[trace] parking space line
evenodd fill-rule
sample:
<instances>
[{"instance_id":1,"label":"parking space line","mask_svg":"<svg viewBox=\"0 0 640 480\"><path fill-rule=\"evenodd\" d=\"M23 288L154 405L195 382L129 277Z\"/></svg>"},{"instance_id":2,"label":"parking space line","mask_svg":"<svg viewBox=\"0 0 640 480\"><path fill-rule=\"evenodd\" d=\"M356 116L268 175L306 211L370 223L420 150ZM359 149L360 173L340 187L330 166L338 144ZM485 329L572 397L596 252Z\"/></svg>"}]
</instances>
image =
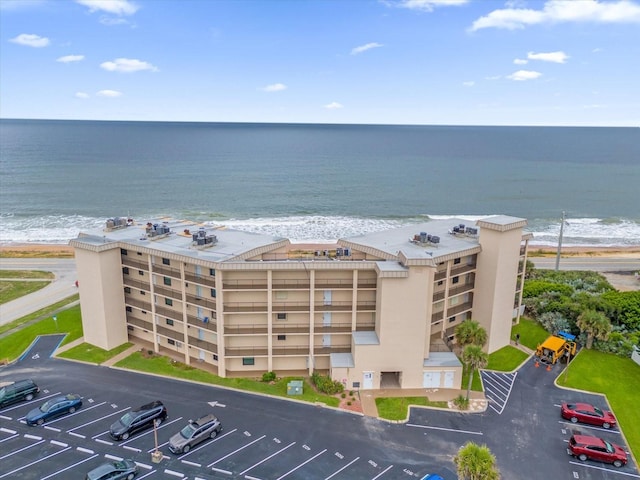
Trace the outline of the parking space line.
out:
<instances>
[{"instance_id":1,"label":"parking space line","mask_svg":"<svg viewBox=\"0 0 640 480\"><path fill-rule=\"evenodd\" d=\"M187 453L181 454L180 458L185 458L185 457L194 453L208 446L237 431L237 427L235 429L218 436L210 442L204 442L199 446L196 448L191 450ZM153 450L151 450L147 453L149 453Z\"/></svg>"},{"instance_id":2,"label":"parking space line","mask_svg":"<svg viewBox=\"0 0 640 480\"><path fill-rule=\"evenodd\" d=\"M66 432L70 435L76 436L76 437L84 439L87 437L84 435L83 435L73 432Z\"/></svg>"},{"instance_id":3,"label":"parking space line","mask_svg":"<svg viewBox=\"0 0 640 480\"><path fill-rule=\"evenodd\" d=\"M70 449L71 449L71 447L67 447L67 448L54 453L42 458L13 470L2 475L0 475L0 479L6 477L26 468L27 468L37 463L41 462L61 453L62 453Z\"/></svg>"},{"instance_id":4,"label":"parking space line","mask_svg":"<svg viewBox=\"0 0 640 480\"><path fill-rule=\"evenodd\" d=\"M8 429L3 427L0 427L0 431L4 432L5 433L14 434L18 431Z\"/></svg>"},{"instance_id":5,"label":"parking space line","mask_svg":"<svg viewBox=\"0 0 640 480\"><path fill-rule=\"evenodd\" d=\"M112 460L118 461L122 461L124 459L121 457L119 457L108 454L105 454L105 458Z\"/></svg>"},{"instance_id":6,"label":"parking space line","mask_svg":"<svg viewBox=\"0 0 640 480\"><path fill-rule=\"evenodd\" d=\"M325 480L329 480L347 468L360 459L360 457L356 457L356 458L347 464L345 465L325 479Z\"/></svg>"},{"instance_id":7,"label":"parking space line","mask_svg":"<svg viewBox=\"0 0 640 480\"><path fill-rule=\"evenodd\" d=\"M407 426L412 427L428 429L447 431L454 432L464 433L478 435L483 435L483 433L482 432L478 432L463 430L440 427L422 425L412 424L406 424Z\"/></svg>"},{"instance_id":8,"label":"parking space line","mask_svg":"<svg viewBox=\"0 0 640 480\"><path fill-rule=\"evenodd\" d=\"M288 445L267 457L255 464L245 470L239 473L241 474L238 475L243 475L252 469L267 461L273 457L294 445L297 442L292 442L292 443Z\"/></svg>"},{"instance_id":9,"label":"parking space line","mask_svg":"<svg viewBox=\"0 0 640 480\"><path fill-rule=\"evenodd\" d=\"M49 395L43 397L41 396L33 400L28 402L24 402L16 406L8 408L2 411L2 413L5 413L12 410L23 407L30 404L38 402L38 403L42 401L60 394L62 392L59 392Z\"/></svg>"},{"instance_id":10,"label":"parking space line","mask_svg":"<svg viewBox=\"0 0 640 480\"><path fill-rule=\"evenodd\" d=\"M106 441L101 439L94 439L94 441L104 444L109 445L113 445L113 442Z\"/></svg>"},{"instance_id":11,"label":"parking space line","mask_svg":"<svg viewBox=\"0 0 640 480\"><path fill-rule=\"evenodd\" d=\"M42 438L42 437L29 434L25 434L24 437L30 439L37 440L41 440Z\"/></svg>"},{"instance_id":12,"label":"parking space line","mask_svg":"<svg viewBox=\"0 0 640 480\"><path fill-rule=\"evenodd\" d=\"M267 436L265 435L262 436L243 446L233 451L221 458L208 465L207 466L208 469L217 463L242 450L263 439Z\"/></svg>"},{"instance_id":13,"label":"parking space line","mask_svg":"<svg viewBox=\"0 0 640 480\"><path fill-rule=\"evenodd\" d=\"M150 430L142 434L132 437L128 440L124 442L120 443L120 446L123 446L133 441L143 437L144 436L151 434L155 430L151 429ZM161 424L161 426L157 427L156 430L159 430L181 420L184 417L180 417L176 419L166 423Z\"/></svg>"},{"instance_id":14,"label":"parking space line","mask_svg":"<svg viewBox=\"0 0 640 480\"><path fill-rule=\"evenodd\" d=\"M169 441L166 442L157 446L158 450L159 449L169 444ZM157 449L154 447L148 450L147 449L147 453L150 453ZM125 447L123 448L127 448L129 447Z\"/></svg>"},{"instance_id":15,"label":"parking space line","mask_svg":"<svg viewBox=\"0 0 640 480\"><path fill-rule=\"evenodd\" d=\"M86 408L82 408L73 413L48 422L46 423L51 424L61 420L86 412L92 409L100 406L105 404L107 402L102 402L102 403L94 405L90 407Z\"/></svg>"},{"instance_id":16,"label":"parking space line","mask_svg":"<svg viewBox=\"0 0 640 480\"><path fill-rule=\"evenodd\" d=\"M488 400L488 406L498 414L502 414L507 404L511 392L517 376L517 372L510 374L503 374L495 372L488 372L483 370L481 373L482 382L485 387L485 395ZM498 384L498 382L506 383L509 385L505 395L503 386ZM493 405L496 404L497 408Z\"/></svg>"},{"instance_id":17,"label":"parking space line","mask_svg":"<svg viewBox=\"0 0 640 480\"><path fill-rule=\"evenodd\" d=\"M583 463L571 461L569 463L573 465L578 465L583 467L588 468L604 471L630 477L636 478L640 478L640 475L637 475L632 473L624 472L607 468L590 465Z\"/></svg>"},{"instance_id":18,"label":"parking space line","mask_svg":"<svg viewBox=\"0 0 640 480\"><path fill-rule=\"evenodd\" d=\"M194 466L198 468L201 468L202 466L201 464L193 462L186 460L181 460L182 463L189 465Z\"/></svg>"},{"instance_id":19,"label":"parking space line","mask_svg":"<svg viewBox=\"0 0 640 480\"><path fill-rule=\"evenodd\" d=\"M85 453L94 454L95 452L93 450L87 449L83 447L76 447L76 450Z\"/></svg>"},{"instance_id":20,"label":"parking space line","mask_svg":"<svg viewBox=\"0 0 640 480\"><path fill-rule=\"evenodd\" d=\"M376 480L392 468L393 468L393 465L390 465L390 466L372 479L372 480Z\"/></svg>"},{"instance_id":21,"label":"parking space line","mask_svg":"<svg viewBox=\"0 0 640 480\"><path fill-rule=\"evenodd\" d=\"M8 417L3 415L0 415L0 418L6 420L12 420L12 417Z\"/></svg>"},{"instance_id":22,"label":"parking space line","mask_svg":"<svg viewBox=\"0 0 640 480\"><path fill-rule=\"evenodd\" d=\"M63 447L67 447L68 445L68 444L61 442L60 442L56 440L50 440L50 442L51 444Z\"/></svg>"},{"instance_id":23,"label":"parking space line","mask_svg":"<svg viewBox=\"0 0 640 480\"><path fill-rule=\"evenodd\" d=\"M147 477L155 473L156 471L157 470L153 470L149 472L142 476L137 478L137 480L142 480Z\"/></svg>"},{"instance_id":24,"label":"parking space line","mask_svg":"<svg viewBox=\"0 0 640 480\"><path fill-rule=\"evenodd\" d=\"M164 472L166 474L182 478L186 477L185 476L185 475L179 472L167 469L165 469Z\"/></svg>"},{"instance_id":25,"label":"parking space line","mask_svg":"<svg viewBox=\"0 0 640 480\"><path fill-rule=\"evenodd\" d=\"M67 434L74 431L78 429L92 424L102 420L109 417L130 409L132 407L128 407L126 408L108 415L103 416L99 418L76 427L72 428L74 429L67 430Z\"/></svg>"},{"instance_id":26,"label":"parking space line","mask_svg":"<svg viewBox=\"0 0 640 480\"><path fill-rule=\"evenodd\" d=\"M95 440L98 437L106 434L110 432L108 431L109 430L105 431L93 436L93 437L90 438Z\"/></svg>"},{"instance_id":27,"label":"parking space line","mask_svg":"<svg viewBox=\"0 0 640 480\"><path fill-rule=\"evenodd\" d=\"M294 472L308 463L312 461L319 456L323 454L328 450L326 449L325 449L320 452L307 460L293 469L281 476L276 479L276 480L280 480L285 477Z\"/></svg>"},{"instance_id":28,"label":"parking space line","mask_svg":"<svg viewBox=\"0 0 640 480\"><path fill-rule=\"evenodd\" d=\"M227 474L228 475L232 475L232 472L230 471L225 470L213 467L211 469L214 471L221 473ZM245 478L247 478L246 476Z\"/></svg>"},{"instance_id":29,"label":"parking space line","mask_svg":"<svg viewBox=\"0 0 640 480\"><path fill-rule=\"evenodd\" d=\"M587 425L579 423L575 423L568 421L559 420L558 423L577 427L582 428L591 429L603 432L607 432L616 433L620 434L621 432L619 430L615 429L606 429L599 427Z\"/></svg>"},{"instance_id":30,"label":"parking space line","mask_svg":"<svg viewBox=\"0 0 640 480\"><path fill-rule=\"evenodd\" d=\"M0 444L1 443L5 441L10 440L19 436L18 434L15 434L11 436L4 439L0 440Z\"/></svg>"},{"instance_id":31,"label":"parking space line","mask_svg":"<svg viewBox=\"0 0 640 480\"><path fill-rule=\"evenodd\" d=\"M32 448L46 441L44 440L40 440L40 441L12 452L1 457L0 456L0 460L11 456L22 451Z\"/></svg>"},{"instance_id":32,"label":"parking space line","mask_svg":"<svg viewBox=\"0 0 640 480\"><path fill-rule=\"evenodd\" d=\"M129 450L137 452L135 453L140 453L141 451L141 449L136 448L129 446L123 446L124 449L128 449Z\"/></svg>"},{"instance_id":33,"label":"parking space line","mask_svg":"<svg viewBox=\"0 0 640 480\"><path fill-rule=\"evenodd\" d=\"M66 471L76 466L98 457L98 454L94 454L94 455L85 459L75 463L63 469L49 475L40 479L41 480L47 480L47 479Z\"/></svg>"},{"instance_id":34,"label":"parking space line","mask_svg":"<svg viewBox=\"0 0 640 480\"><path fill-rule=\"evenodd\" d=\"M62 430L54 427L51 427L47 425L46 425L43 428L59 433Z\"/></svg>"}]
</instances>

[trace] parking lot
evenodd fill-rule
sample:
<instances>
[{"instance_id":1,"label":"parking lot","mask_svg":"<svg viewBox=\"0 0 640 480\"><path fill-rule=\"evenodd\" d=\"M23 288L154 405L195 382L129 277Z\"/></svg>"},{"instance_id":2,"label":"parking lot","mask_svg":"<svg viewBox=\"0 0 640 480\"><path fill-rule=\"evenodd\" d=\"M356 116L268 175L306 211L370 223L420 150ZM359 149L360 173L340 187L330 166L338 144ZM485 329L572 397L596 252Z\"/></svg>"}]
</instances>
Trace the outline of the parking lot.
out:
<instances>
[{"instance_id":1,"label":"parking lot","mask_svg":"<svg viewBox=\"0 0 640 480\"><path fill-rule=\"evenodd\" d=\"M451 461L460 446L469 441L487 444L497 458L504 479L640 479L633 463L619 469L595 462L581 462L565 454L567 442L574 430L596 434L616 443L625 444L620 432L573 424L560 419L559 406L563 400L590 401L604 407L602 397L558 389L552 385L556 374L525 364L517 376L509 377L509 393L498 408L479 414L456 413L429 409L414 409L408 424L394 424L331 409L109 368L92 366L51 358L47 348L55 348L56 340L52 338L35 346L22 362L0 369L0 381L32 377L43 390L35 400L0 409L0 479L83 479L86 472L109 459L133 458L139 466L138 478L241 479L253 480L294 479L377 479L384 480L415 479L446 466L453 469ZM163 400L169 416L156 430L150 429L118 443L108 435L109 426L129 410L156 399ZM168 440L190 420L212 411L222 420L223 429L215 439L205 441L184 455L173 455L168 448ZM24 418L28 411L59 393L79 393L83 398L83 406L78 411L36 427L26 425ZM156 451L156 446L163 456L160 463L153 463L151 453Z\"/></svg>"}]
</instances>

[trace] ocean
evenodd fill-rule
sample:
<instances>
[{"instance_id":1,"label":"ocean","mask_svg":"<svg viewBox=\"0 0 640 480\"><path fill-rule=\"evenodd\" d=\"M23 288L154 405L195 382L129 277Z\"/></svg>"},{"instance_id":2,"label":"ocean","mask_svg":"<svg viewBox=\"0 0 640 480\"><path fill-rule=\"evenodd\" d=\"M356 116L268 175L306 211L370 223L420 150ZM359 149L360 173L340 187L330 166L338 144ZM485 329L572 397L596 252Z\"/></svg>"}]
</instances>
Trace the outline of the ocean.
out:
<instances>
[{"instance_id":1,"label":"ocean","mask_svg":"<svg viewBox=\"0 0 640 480\"><path fill-rule=\"evenodd\" d=\"M124 215L141 222L160 217L182 218L285 237L297 242L322 242L434 219L460 217L470 221L498 213L526 218L536 246L557 245L562 213L566 212L563 240L564 246L639 246L640 238L640 128L421 126L73 121L1 119L0 124L0 244L66 243L81 231L104 226L105 219Z\"/></svg>"}]
</instances>

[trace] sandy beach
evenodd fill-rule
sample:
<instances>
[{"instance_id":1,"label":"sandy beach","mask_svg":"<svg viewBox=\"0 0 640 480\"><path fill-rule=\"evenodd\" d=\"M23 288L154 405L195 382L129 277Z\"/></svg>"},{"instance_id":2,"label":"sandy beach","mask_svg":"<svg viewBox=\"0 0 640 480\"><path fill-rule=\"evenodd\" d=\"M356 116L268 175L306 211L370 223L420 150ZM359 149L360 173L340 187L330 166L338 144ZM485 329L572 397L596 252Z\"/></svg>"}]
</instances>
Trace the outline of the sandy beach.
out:
<instances>
[{"instance_id":1,"label":"sandy beach","mask_svg":"<svg viewBox=\"0 0 640 480\"><path fill-rule=\"evenodd\" d=\"M0 246L0 256L5 257L44 257L48 256L65 257L73 257L73 249L71 246L62 244L9 244ZM561 257L604 257L627 258L638 258L640 255L640 245L636 246L624 247L563 247ZM529 257L540 257L555 256L557 253L557 248L546 246L529 245ZM302 250L312 250L325 245L331 245L335 246L335 244L317 244L295 243L291 245L291 249Z\"/></svg>"}]
</instances>

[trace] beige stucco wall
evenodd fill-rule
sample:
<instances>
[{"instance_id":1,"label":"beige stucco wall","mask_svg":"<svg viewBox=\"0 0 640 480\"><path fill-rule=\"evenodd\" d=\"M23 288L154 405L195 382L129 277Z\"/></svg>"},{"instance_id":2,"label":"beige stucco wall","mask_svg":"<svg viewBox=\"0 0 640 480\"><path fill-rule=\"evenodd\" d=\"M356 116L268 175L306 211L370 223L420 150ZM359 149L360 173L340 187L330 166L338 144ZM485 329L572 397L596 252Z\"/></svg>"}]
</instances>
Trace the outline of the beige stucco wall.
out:
<instances>
[{"instance_id":1,"label":"beige stucco wall","mask_svg":"<svg viewBox=\"0 0 640 480\"><path fill-rule=\"evenodd\" d=\"M473 309L473 319L477 321L487 330L488 336L486 351L491 353L509 344L511 331L520 247L523 229L519 228L503 232L482 228L479 241L482 246L482 253L478 256L475 285L475 291Z\"/></svg>"},{"instance_id":2,"label":"beige stucco wall","mask_svg":"<svg viewBox=\"0 0 640 480\"><path fill-rule=\"evenodd\" d=\"M76 248L75 253L81 303L81 310L84 338L86 342L107 350L114 348L128 341L124 303L124 293L122 283L122 270L120 258L120 248L109 249L98 253Z\"/></svg>"}]
</instances>

